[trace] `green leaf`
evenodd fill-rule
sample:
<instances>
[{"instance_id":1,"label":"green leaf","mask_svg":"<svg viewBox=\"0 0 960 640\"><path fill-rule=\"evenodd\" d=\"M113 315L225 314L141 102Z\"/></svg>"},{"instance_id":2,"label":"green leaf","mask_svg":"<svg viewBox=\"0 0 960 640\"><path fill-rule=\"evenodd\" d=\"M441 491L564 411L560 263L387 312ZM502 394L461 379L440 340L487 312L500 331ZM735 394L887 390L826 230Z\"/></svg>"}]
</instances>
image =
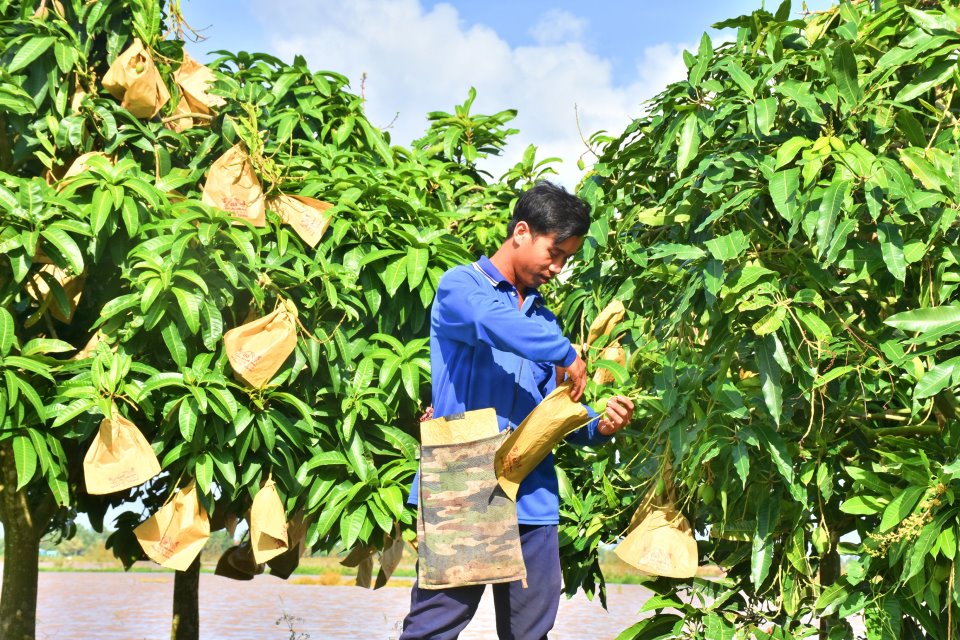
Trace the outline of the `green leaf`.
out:
<instances>
[{"instance_id":1,"label":"green leaf","mask_svg":"<svg viewBox=\"0 0 960 640\"><path fill-rule=\"evenodd\" d=\"M176 323L168 320L161 331L161 335L174 362L180 367L185 367L187 363L187 351Z\"/></svg>"},{"instance_id":2,"label":"green leaf","mask_svg":"<svg viewBox=\"0 0 960 640\"><path fill-rule=\"evenodd\" d=\"M918 382L914 390L914 398L918 400L934 396L949 385L954 374L960 364L960 357L956 357L939 364L928 370Z\"/></svg>"},{"instance_id":3,"label":"green leaf","mask_svg":"<svg viewBox=\"0 0 960 640\"><path fill-rule=\"evenodd\" d=\"M775 344L771 335L757 341L755 345L758 367L760 375L762 392L765 403L775 423L779 425L782 408L782 390L780 380L781 369L774 359Z\"/></svg>"},{"instance_id":4,"label":"green leaf","mask_svg":"<svg viewBox=\"0 0 960 640\"><path fill-rule=\"evenodd\" d=\"M194 398L190 397L186 397L181 402L178 411L178 420L179 430L184 439L189 442L193 440L198 420L198 407Z\"/></svg>"},{"instance_id":5,"label":"green leaf","mask_svg":"<svg viewBox=\"0 0 960 640\"><path fill-rule=\"evenodd\" d=\"M941 306L916 309L895 314L885 319L883 323L906 332L915 332L928 333L936 331L940 336L960 331L960 306Z\"/></svg>"},{"instance_id":6,"label":"green leaf","mask_svg":"<svg viewBox=\"0 0 960 640\"><path fill-rule=\"evenodd\" d=\"M213 477L213 461L211 457L208 453L203 453L197 460L194 470L197 486L203 494L209 494L211 484Z\"/></svg>"},{"instance_id":7,"label":"green leaf","mask_svg":"<svg viewBox=\"0 0 960 640\"><path fill-rule=\"evenodd\" d=\"M774 536L778 515L779 500L774 496L770 499L761 500L757 508L757 524L752 540L751 567L751 581L755 588L759 589L768 576L772 561L774 548Z\"/></svg>"},{"instance_id":8,"label":"green leaf","mask_svg":"<svg viewBox=\"0 0 960 640\"><path fill-rule=\"evenodd\" d=\"M33 477L37 469L37 457L33 445L28 436L17 436L13 437L12 446L15 466L18 479L17 492L29 483Z\"/></svg>"},{"instance_id":9,"label":"green leaf","mask_svg":"<svg viewBox=\"0 0 960 640\"><path fill-rule=\"evenodd\" d=\"M890 273L901 282L905 282L906 270L906 264L903 252L903 244L898 227L894 224L890 223L878 223L877 228L878 238L880 242L884 261Z\"/></svg>"},{"instance_id":10,"label":"green leaf","mask_svg":"<svg viewBox=\"0 0 960 640\"><path fill-rule=\"evenodd\" d=\"M429 265L429 250L425 248L410 247L407 251L406 260L406 272L408 284L411 291L415 291L422 281Z\"/></svg>"},{"instance_id":11,"label":"green leaf","mask_svg":"<svg viewBox=\"0 0 960 640\"><path fill-rule=\"evenodd\" d=\"M84 262L82 252L71 236L62 229L56 227L50 226L41 231L41 236L53 245L66 259L69 266L73 269L74 273L81 274L84 269Z\"/></svg>"},{"instance_id":12,"label":"green leaf","mask_svg":"<svg viewBox=\"0 0 960 640\"><path fill-rule=\"evenodd\" d=\"M383 281L389 295L394 297L406 278L407 264L407 258L404 256L389 264L381 275Z\"/></svg>"},{"instance_id":13,"label":"green leaf","mask_svg":"<svg viewBox=\"0 0 960 640\"><path fill-rule=\"evenodd\" d=\"M8 354L11 348L16 342L15 326L13 316L4 308L0 307L0 356L4 356Z\"/></svg>"},{"instance_id":14,"label":"green leaf","mask_svg":"<svg viewBox=\"0 0 960 640\"><path fill-rule=\"evenodd\" d=\"M883 532L892 529L898 525L913 511L926 489L925 487L910 486L900 492L887 504L882 516L878 531Z\"/></svg>"},{"instance_id":15,"label":"green leaf","mask_svg":"<svg viewBox=\"0 0 960 640\"><path fill-rule=\"evenodd\" d=\"M45 52L56 40L56 38L48 36L30 38L26 43L22 45L8 66L6 71L13 73L28 66L32 62Z\"/></svg>"},{"instance_id":16,"label":"green leaf","mask_svg":"<svg viewBox=\"0 0 960 640\"><path fill-rule=\"evenodd\" d=\"M787 222L792 223L796 220L798 207L797 200L797 195L799 187L800 168L795 168L784 171L779 171L771 176L769 184L770 195L776 209Z\"/></svg>"},{"instance_id":17,"label":"green leaf","mask_svg":"<svg viewBox=\"0 0 960 640\"><path fill-rule=\"evenodd\" d=\"M956 60L944 60L933 65L915 77L912 81L907 83L896 96L894 100L900 103L906 103L923 94L932 88L944 83L952 74L956 68Z\"/></svg>"},{"instance_id":18,"label":"green leaf","mask_svg":"<svg viewBox=\"0 0 960 640\"><path fill-rule=\"evenodd\" d=\"M677 172L678 176L682 175L684 171L692 160L696 157L700 143L698 119L695 110L685 116L684 122L681 131L677 151Z\"/></svg>"},{"instance_id":19,"label":"green leaf","mask_svg":"<svg viewBox=\"0 0 960 640\"><path fill-rule=\"evenodd\" d=\"M779 169L785 165L793 161L797 153L802 149L810 146L813 142L804 136L794 136L785 142L777 149L776 162L774 168Z\"/></svg>"},{"instance_id":20,"label":"green leaf","mask_svg":"<svg viewBox=\"0 0 960 640\"><path fill-rule=\"evenodd\" d=\"M340 522L341 537L345 549L350 549L356 541L367 517L367 505L361 505L356 509L348 512L343 515Z\"/></svg>"},{"instance_id":21,"label":"green leaf","mask_svg":"<svg viewBox=\"0 0 960 640\"><path fill-rule=\"evenodd\" d=\"M849 109L855 106L861 101L863 95L857 79L858 73L856 59L851 46L848 42L842 42L835 50L832 62L831 71L841 97L847 104Z\"/></svg>"},{"instance_id":22,"label":"green leaf","mask_svg":"<svg viewBox=\"0 0 960 640\"><path fill-rule=\"evenodd\" d=\"M365 117L361 117L356 120L361 126L364 132L367 143L383 160L386 166L390 168L394 167L394 161L392 151L384 139L383 134L369 123Z\"/></svg>"},{"instance_id":23,"label":"green leaf","mask_svg":"<svg viewBox=\"0 0 960 640\"><path fill-rule=\"evenodd\" d=\"M750 461L748 451L746 447L742 441L738 440L732 449L733 464L736 471L741 480L743 488L745 489L749 475L750 467Z\"/></svg>"},{"instance_id":24,"label":"green leaf","mask_svg":"<svg viewBox=\"0 0 960 640\"><path fill-rule=\"evenodd\" d=\"M714 258L721 261L731 260L737 258L748 248L749 244L748 237L740 230L738 229L730 233L705 242L705 246Z\"/></svg>"},{"instance_id":25,"label":"green leaf","mask_svg":"<svg viewBox=\"0 0 960 640\"><path fill-rule=\"evenodd\" d=\"M776 98L765 98L754 103L753 108L755 115L756 131L761 135L765 136L770 134L774 126L777 113L777 103Z\"/></svg>"},{"instance_id":26,"label":"green leaf","mask_svg":"<svg viewBox=\"0 0 960 640\"><path fill-rule=\"evenodd\" d=\"M833 338L832 333L828 325L815 313L807 309L795 307L794 310L802 325L813 334L816 340L824 343L828 342Z\"/></svg>"},{"instance_id":27,"label":"green leaf","mask_svg":"<svg viewBox=\"0 0 960 640\"><path fill-rule=\"evenodd\" d=\"M837 218L842 206L850 182L836 176L824 192L818 214L816 228L817 256L821 257L829 248Z\"/></svg>"},{"instance_id":28,"label":"green leaf","mask_svg":"<svg viewBox=\"0 0 960 640\"><path fill-rule=\"evenodd\" d=\"M863 495L858 495L850 498L844 501L840 508L841 512L854 515L871 515L879 513L883 507L884 503L875 496Z\"/></svg>"},{"instance_id":29,"label":"green leaf","mask_svg":"<svg viewBox=\"0 0 960 640\"><path fill-rule=\"evenodd\" d=\"M173 286L172 291L177 300L182 315L191 333L195 335L200 330L200 312L204 299L200 293L193 291L189 291Z\"/></svg>"}]
</instances>

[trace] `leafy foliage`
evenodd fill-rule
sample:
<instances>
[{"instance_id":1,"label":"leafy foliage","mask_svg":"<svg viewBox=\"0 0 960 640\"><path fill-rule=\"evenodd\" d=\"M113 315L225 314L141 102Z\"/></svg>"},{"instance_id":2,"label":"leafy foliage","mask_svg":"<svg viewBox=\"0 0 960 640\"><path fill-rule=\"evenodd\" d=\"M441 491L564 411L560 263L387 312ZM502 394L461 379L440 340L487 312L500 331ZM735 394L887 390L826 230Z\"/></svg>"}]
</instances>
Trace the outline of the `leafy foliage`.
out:
<instances>
[{"instance_id":1,"label":"leafy foliage","mask_svg":"<svg viewBox=\"0 0 960 640\"><path fill-rule=\"evenodd\" d=\"M774 13L762 10L715 25L736 29L736 40L716 45L705 35L696 54L685 54L689 77L668 87L604 152L580 191L598 211L581 260L562 294L568 327L593 317L611 298L625 301L633 319L624 329L632 384L625 388L640 404L638 425L582 472L570 464L564 524L568 579L590 588L598 578L591 553L596 539L611 540L623 531L640 488L670 463L684 509L699 533L702 560L725 568L723 580L654 581L656 614L623 633L622 638L723 637L851 637L850 617L863 616L869 638L948 638L960 601L955 565L960 500L957 309L960 166L956 58L960 12L948 3L845 2L833 10L794 20L787 1Z\"/></svg>"}]
</instances>

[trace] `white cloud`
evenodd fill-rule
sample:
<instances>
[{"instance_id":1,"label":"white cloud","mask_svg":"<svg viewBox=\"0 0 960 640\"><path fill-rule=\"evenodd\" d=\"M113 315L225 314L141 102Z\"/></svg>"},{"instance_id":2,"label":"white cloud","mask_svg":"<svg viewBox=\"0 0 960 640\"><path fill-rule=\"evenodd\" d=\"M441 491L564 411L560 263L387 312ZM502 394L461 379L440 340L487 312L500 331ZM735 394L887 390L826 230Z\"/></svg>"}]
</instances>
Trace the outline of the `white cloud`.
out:
<instances>
[{"instance_id":1,"label":"white cloud","mask_svg":"<svg viewBox=\"0 0 960 640\"><path fill-rule=\"evenodd\" d=\"M611 62L590 51L579 41L586 23L567 12L549 12L534 29L537 45L512 47L491 28L481 25L465 26L455 8L441 3L426 11L417 0L273 0L259 12L274 53L287 60L299 53L306 57L311 67L338 71L350 77L353 91L360 93L360 76L367 74L364 91L368 116L375 125L384 126L396 119L390 130L394 143L405 144L422 134L427 125L425 113L436 110L450 111L466 98L470 85L479 93L472 112L490 114L507 108L518 108L519 116L510 124L522 133L511 138L505 158L493 159L487 166L497 176L518 160L529 143L539 146L538 158L563 157L558 181L572 189L581 175L575 163L584 150L574 111L577 106L584 136L602 128L615 135L641 112L641 103L661 90L667 82L685 77L680 46L665 44L647 48L638 61L636 79L627 85L614 84Z\"/></svg>"},{"instance_id":2,"label":"white cloud","mask_svg":"<svg viewBox=\"0 0 960 640\"><path fill-rule=\"evenodd\" d=\"M530 29L530 33L539 44L552 44L565 42L573 40L580 40L587 25L587 21L563 10L555 9L545 12L539 22Z\"/></svg>"}]
</instances>

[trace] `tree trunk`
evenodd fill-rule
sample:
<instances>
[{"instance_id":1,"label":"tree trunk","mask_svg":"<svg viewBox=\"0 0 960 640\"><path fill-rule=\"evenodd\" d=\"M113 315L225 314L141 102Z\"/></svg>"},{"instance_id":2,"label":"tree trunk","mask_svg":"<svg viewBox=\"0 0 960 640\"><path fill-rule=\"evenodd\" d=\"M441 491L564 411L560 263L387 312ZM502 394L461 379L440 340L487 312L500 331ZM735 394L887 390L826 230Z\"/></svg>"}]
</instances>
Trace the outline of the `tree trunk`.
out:
<instances>
[{"instance_id":1,"label":"tree trunk","mask_svg":"<svg viewBox=\"0 0 960 640\"><path fill-rule=\"evenodd\" d=\"M175 573L173 603L173 614L171 632L171 640L199 640L199 596L200 554L185 572L178 571Z\"/></svg>"},{"instance_id":2,"label":"tree trunk","mask_svg":"<svg viewBox=\"0 0 960 640\"><path fill-rule=\"evenodd\" d=\"M2 588L0 595L0 638L7 640L32 640L36 634L36 615L38 580L38 556L40 539L45 532L53 512L53 498L46 492L39 500L39 506L31 507L26 488L16 491L17 475L9 439L0 446L0 520L3 524L5 537Z\"/></svg>"}]
</instances>

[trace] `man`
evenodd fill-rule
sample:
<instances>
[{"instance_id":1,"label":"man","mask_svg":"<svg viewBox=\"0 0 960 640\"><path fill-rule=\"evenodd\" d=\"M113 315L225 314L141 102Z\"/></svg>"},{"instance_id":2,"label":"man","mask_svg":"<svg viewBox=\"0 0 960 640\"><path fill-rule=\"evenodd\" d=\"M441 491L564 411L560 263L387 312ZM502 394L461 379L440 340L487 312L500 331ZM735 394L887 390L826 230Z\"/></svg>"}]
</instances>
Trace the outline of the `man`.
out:
<instances>
[{"instance_id":1,"label":"man","mask_svg":"<svg viewBox=\"0 0 960 640\"><path fill-rule=\"evenodd\" d=\"M431 359L434 414L440 416L494 407L501 430L519 424L564 376L572 379L571 399L579 401L586 383L586 365L571 343L561 332L555 316L546 309L537 288L559 274L567 260L579 250L590 225L588 205L560 187L542 181L520 196L507 231L508 239L491 258L482 257L473 264L453 268L441 278L431 314ZM498 636L503 639L532 640L545 639L555 620L561 593L558 531L559 515L558 483L551 454L523 480L518 493L516 507L528 587L518 581L493 585ZM411 609L403 624L402 640L444 640L456 638L472 619L486 585L424 590L415 583L411 595ZM602 444L631 420L634 404L624 396L609 399L605 415L569 436L568 441L592 445ZM417 479L410 500L417 501Z\"/></svg>"}]
</instances>

